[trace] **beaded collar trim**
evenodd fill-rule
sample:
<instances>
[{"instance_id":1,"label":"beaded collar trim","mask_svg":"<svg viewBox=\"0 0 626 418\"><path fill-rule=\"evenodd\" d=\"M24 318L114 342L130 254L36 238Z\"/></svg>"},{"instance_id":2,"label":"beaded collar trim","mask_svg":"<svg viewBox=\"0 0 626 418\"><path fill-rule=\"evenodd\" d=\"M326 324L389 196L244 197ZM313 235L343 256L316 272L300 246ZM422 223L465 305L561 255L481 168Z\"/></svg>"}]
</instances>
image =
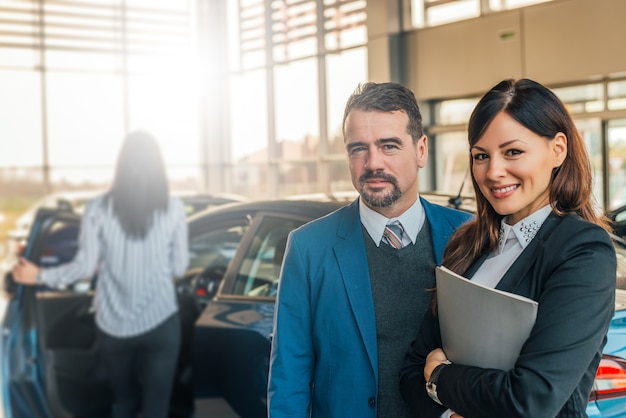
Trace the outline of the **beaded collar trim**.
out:
<instances>
[{"instance_id":1,"label":"beaded collar trim","mask_svg":"<svg viewBox=\"0 0 626 418\"><path fill-rule=\"evenodd\" d=\"M501 220L499 235L499 251L502 252L506 240L515 236L522 247L525 248L536 235L543 223L550 213L551 209L550 205L547 205L512 226L506 224L506 217Z\"/></svg>"}]
</instances>

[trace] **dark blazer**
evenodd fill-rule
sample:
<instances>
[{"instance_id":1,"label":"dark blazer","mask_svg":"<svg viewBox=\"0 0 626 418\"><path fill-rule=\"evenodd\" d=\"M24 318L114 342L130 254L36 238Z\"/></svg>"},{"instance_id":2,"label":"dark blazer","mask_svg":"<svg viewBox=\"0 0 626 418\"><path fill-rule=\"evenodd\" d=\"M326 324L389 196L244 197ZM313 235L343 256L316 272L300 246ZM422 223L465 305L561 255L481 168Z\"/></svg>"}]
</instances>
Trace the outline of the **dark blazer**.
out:
<instances>
[{"instance_id":1,"label":"dark blazer","mask_svg":"<svg viewBox=\"0 0 626 418\"><path fill-rule=\"evenodd\" d=\"M358 201L300 228L290 234L282 269L276 305L268 394L268 408L270 417L303 417L344 418L348 417L373 418L377 417L378 359L376 325L373 300ZM431 236L437 263L441 263L442 253L448 239L458 226L470 219L471 214L432 204L422 198L421 202L431 229Z\"/></svg>"},{"instance_id":2,"label":"dark blazer","mask_svg":"<svg viewBox=\"0 0 626 418\"><path fill-rule=\"evenodd\" d=\"M616 257L609 235L601 228L574 215L559 217L552 213L546 220L535 237L505 274L496 288L531 298L539 302L537 320L513 370L504 371L454 364L444 367L438 379L438 398L449 408L467 418L504 417L544 418L553 417L587 417L585 411L611 318L614 312ZM442 346L437 319L431 312L424 320L421 330L407 353L404 366L400 374L402 395L418 417L438 417L446 409L432 401L426 393L423 372L426 357L431 350ZM470 267L464 275L470 278L485 259L486 255Z\"/></svg>"}]
</instances>

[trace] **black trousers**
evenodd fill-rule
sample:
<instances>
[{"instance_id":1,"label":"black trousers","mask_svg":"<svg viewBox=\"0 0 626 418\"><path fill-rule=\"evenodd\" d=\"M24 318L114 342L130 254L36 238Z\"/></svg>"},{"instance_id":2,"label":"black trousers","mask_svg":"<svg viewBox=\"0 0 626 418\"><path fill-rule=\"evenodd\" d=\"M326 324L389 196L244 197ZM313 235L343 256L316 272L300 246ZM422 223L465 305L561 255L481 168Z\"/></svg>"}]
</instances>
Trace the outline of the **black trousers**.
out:
<instances>
[{"instance_id":1,"label":"black trousers","mask_svg":"<svg viewBox=\"0 0 626 418\"><path fill-rule=\"evenodd\" d=\"M126 338L117 338L100 331L98 333L102 357L115 397L112 418L136 418L140 412L142 418L164 418L168 416L170 400L181 341L181 326L178 312L152 330L140 335Z\"/></svg>"}]
</instances>

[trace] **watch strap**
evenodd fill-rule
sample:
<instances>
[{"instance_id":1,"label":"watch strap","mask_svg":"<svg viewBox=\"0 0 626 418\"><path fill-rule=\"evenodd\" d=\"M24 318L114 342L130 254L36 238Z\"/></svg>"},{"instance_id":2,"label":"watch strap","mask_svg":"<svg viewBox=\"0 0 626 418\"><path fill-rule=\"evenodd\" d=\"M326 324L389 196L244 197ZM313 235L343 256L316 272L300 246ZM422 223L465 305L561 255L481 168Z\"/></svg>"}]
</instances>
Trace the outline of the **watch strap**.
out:
<instances>
[{"instance_id":1,"label":"watch strap","mask_svg":"<svg viewBox=\"0 0 626 418\"><path fill-rule=\"evenodd\" d=\"M443 368L452 363L449 361L445 361L443 362L437 366L435 368L431 374L429 381L430 382L436 383L439 376L439 375L443 369Z\"/></svg>"},{"instance_id":2,"label":"watch strap","mask_svg":"<svg viewBox=\"0 0 626 418\"><path fill-rule=\"evenodd\" d=\"M426 384L426 389L429 396L436 402L441 405L443 405L441 401L439 400L437 392L437 384L439 376L445 366L446 366L452 363L448 359L435 367L430 376L429 380Z\"/></svg>"}]
</instances>

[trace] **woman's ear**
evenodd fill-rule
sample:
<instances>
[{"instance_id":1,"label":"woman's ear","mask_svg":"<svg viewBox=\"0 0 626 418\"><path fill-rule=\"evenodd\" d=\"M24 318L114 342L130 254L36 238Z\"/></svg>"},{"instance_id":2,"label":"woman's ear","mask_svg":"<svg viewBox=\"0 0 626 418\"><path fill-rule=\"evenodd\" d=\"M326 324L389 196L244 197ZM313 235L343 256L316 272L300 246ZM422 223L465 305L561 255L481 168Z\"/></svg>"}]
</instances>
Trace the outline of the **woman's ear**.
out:
<instances>
[{"instance_id":1,"label":"woman's ear","mask_svg":"<svg viewBox=\"0 0 626 418\"><path fill-rule=\"evenodd\" d=\"M565 134L559 131L555 136L551 142L553 150L554 158L554 168L561 166L567 155L567 138Z\"/></svg>"}]
</instances>

